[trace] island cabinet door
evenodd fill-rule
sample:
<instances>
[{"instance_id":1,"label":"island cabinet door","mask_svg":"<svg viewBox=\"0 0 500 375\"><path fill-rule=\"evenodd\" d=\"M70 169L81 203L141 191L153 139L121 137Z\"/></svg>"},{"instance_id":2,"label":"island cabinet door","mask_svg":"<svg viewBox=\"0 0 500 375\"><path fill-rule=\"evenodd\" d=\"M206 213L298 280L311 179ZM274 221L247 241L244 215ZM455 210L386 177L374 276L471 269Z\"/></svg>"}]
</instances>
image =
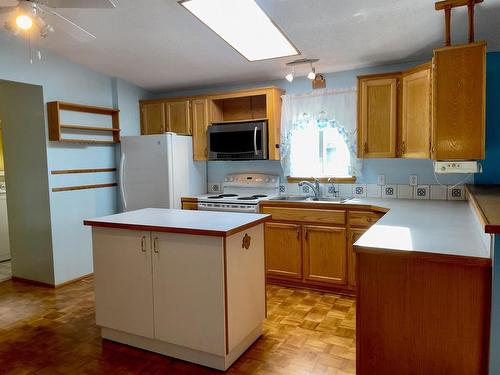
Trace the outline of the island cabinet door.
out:
<instances>
[{"instance_id":1,"label":"island cabinet door","mask_svg":"<svg viewBox=\"0 0 500 375\"><path fill-rule=\"evenodd\" d=\"M296 279L302 279L302 260L301 237L301 226L296 224L280 223L265 223L265 240L266 262L266 271L268 276L273 277L275 276Z\"/></svg>"},{"instance_id":2,"label":"island cabinet door","mask_svg":"<svg viewBox=\"0 0 500 375\"><path fill-rule=\"evenodd\" d=\"M153 303L150 236L150 232L103 228L94 227L93 232L93 251L96 310L96 321L97 325L150 338L153 338Z\"/></svg>"},{"instance_id":3,"label":"island cabinet door","mask_svg":"<svg viewBox=\"0 0 500 375\"><path fill-rule=\"evenodd\" d=\"M338 284L347 284L347 258L346 235L346 229L333 227L321 226L310 226L308 225L303 227L304 235L304 280Z\"/></svg>"},{"instance_id":4,"label":"island cabinet door","mask_svg":"<svg viewBox=\"0 0 500 375\"><path fill-rule=\"evenodd\" d=\"M159 233L153 232L153 277L155 338L162 341L217 355L225 355L225 310L224 287L224 259L223 238L217 237L169 233Z\"/></svg>"}]
</instances>

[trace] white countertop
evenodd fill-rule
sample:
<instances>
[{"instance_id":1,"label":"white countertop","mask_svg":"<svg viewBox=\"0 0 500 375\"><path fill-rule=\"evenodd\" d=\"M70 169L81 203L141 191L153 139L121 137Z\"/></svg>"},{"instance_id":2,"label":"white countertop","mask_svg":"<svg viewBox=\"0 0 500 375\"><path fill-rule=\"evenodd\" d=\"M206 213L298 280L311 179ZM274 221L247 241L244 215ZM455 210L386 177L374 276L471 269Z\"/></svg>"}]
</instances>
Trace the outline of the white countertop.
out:
<instances>
[{"instance_id":1,"label":"white countertop","mask_svg":"<svg viewBox=\"0 0 500 375\"><path fill-rule=\"evenodd\" d=\"M364 204L387 208L389 212L374 225L354 244L358 247L403 251L409 251L482 258L490 258L490 251L485 247L475 221L473 214L467 201L436 201L381 199L354 199L345 204Z\"/></svg>"},{"instance_id":2,"label":"white countertop","mask_svg":"<svg viewBox=\"0 0 500 375\"><path fill-rule=\"evenodd\" d=\"M157 231L192 234L197 235L204 235L225 237L261 223L270 219L270 215L246 213L218 212L214 211L198 211L171 209L147 208L98 218L85 220L83 224L92 226L139 230Z\"/></svg>"}]
</instances>

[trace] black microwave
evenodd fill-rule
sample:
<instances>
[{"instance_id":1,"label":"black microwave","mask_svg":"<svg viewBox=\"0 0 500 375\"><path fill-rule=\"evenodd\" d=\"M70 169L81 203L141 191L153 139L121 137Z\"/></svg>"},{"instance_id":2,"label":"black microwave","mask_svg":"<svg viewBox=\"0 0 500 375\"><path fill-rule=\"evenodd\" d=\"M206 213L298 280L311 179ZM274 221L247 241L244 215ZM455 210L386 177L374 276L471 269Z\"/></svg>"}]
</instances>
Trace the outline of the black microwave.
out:
<instances>
[{"instance_id":1,"label":"black microwave","mask_svg":"<svg viewBox=\"0 0 500 375\"><path fill-rule=\"evenodd\" d=\"M208 127L208 160L263 160L268 159L268 126L267 121L253 121L249 122L215 124Z\"/></svg>"}]
</instances>

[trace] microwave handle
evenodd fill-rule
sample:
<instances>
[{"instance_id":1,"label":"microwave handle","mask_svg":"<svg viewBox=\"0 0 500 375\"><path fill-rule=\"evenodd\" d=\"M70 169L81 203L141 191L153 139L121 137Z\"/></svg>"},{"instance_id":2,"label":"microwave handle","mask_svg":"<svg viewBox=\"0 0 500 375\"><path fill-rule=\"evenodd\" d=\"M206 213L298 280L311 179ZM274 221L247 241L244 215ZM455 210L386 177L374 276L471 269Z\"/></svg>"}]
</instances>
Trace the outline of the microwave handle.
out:
<instances>
[{"instance_id":1,"label":"microwave handle","mask_svg":"<svg viewBox=\"0 0 500 375\"><path fill-rule=\"evenodd\" d=\"M256 125L254 128L254 149L255 155L258 155L257 144L257 134L258 128Z\"/></svg>"}]
</instances>

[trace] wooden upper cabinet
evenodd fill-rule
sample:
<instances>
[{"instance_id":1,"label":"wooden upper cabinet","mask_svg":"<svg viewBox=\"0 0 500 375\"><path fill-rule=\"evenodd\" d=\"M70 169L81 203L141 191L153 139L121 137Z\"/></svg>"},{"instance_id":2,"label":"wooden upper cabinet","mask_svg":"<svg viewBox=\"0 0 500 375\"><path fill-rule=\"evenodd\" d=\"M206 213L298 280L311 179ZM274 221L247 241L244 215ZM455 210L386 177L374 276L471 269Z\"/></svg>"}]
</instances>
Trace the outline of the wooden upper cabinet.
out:
<instances>
[{"instance_id":1,"label":"wooden upper cabinet","mask_svg":"<svg viewBox=\"0 0 500 375\"><path fill-rule=\"evenodd\" d=\"M166 132L165 104L161 102L159 103L140 103L141 117L141 134L145 135L156 134L160 134Z\"/></svg>"},{"instance_id":2,"label":"wooden upper cabinet","mask_svg":"<svg viewBox=\"0 0 500 375\"><path fill-rule=\"evenodd\" d=\"M314 281L326 283L343 284L347 284L347 259L346 236L346 229L333 227L305 225L303 228L304 248L304 279Z\"/></svg>"},{"instance_id":3,"label":"wooden upper cabinet","mask_svg":"<svg viewBox=\"0 0 500 375\"><path fill-rule=\"evenodd\" d=\"M402 77L402 86L401 127L400 156L404 158L417 158L430 159L430 153L431 111L431 63L416 68L404 73Z\"/></svg>"},{"instance_id":4,"label":"wooden upper cabinet","mask_svg":"<svg viewBox=\"0 0 500 375\"><path fill-rule=\"evenodd\" d=\"M267 275L298 279L302 279L302 260L301 237L301 226L297 224L279 223L265 223L265 241L266 263L266 269Z\"/></svg>"},{"instance_id":5,"label":"wooden upper cabinet","mask_svg":"<svg viewBox=\"0 0 500 375\"><path fill-rule=\"evenodd\" d=\"M359 77L358 86L358 153L360 157L369 158L392 158L397 156L396 151L398 115L398 84L400 73L394 74L393 73L386 75L379 75Z\"/></svg>"},{"instance_id":6,"label":"wooden upper cabinet","mask_svg":"<svg viewBox=\"0 0 500 375\"><path fill-rule=\"evenodd\" d=\"M485 136L486 58L486 43L480 42L463 45L442 48L434 51L433 70L433 121L432 142L433 152L432 159L437 160L480 160L485 158Z\"/></svg>"},{"instance_id":7,"label":"wooden upper cabinet","mask_svg":"<svg viewBox=\"0 0 500 375\"><path fill-rule=\"evenodd\" d=\"M196 99L191 102L192 118L193 153L194 160L200 161L207 160L208 152L207 131L209 118L208 107L208 99Z\"/></svg>"},{"instance_id":8,"label":"wooden upper cabinet","mask_svg":"<svg viewBox=\"0 0 500 375\"><path fill-rule=\"evenodd\" d=\"M191 135L191 127L190 104L190 100L181 100L177 101L168 101L165 103L166 111L166 122L168 131L171 132L182 135Z\"/></svg>"}]
</instances>

